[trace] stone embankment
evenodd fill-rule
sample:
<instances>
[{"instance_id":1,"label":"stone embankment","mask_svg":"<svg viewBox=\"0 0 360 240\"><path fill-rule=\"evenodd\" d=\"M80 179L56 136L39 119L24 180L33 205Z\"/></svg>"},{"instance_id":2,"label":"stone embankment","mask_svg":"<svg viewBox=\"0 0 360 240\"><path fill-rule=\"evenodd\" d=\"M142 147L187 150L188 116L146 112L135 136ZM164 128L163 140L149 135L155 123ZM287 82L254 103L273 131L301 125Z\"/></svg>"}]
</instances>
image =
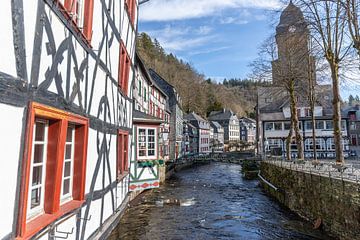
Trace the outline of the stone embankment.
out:
<instances>
[{"instance_id":1,"label":"stone embankment","mask_svg":"<svg viewBox=\"0 0 360 240\"><path fill-rule=\"evenodd\" d=\"M328 233L336 238L343 239L360 239L360 169L356 169L349 165L345 168L337 169L335 165L327 164L314 165L310 162L300 163L267 160L262 162L259 175L262 185L267 192L281 203L300 216L310 221L314 222L314 226L321 227Z\"/></svg>"}]
</instances>

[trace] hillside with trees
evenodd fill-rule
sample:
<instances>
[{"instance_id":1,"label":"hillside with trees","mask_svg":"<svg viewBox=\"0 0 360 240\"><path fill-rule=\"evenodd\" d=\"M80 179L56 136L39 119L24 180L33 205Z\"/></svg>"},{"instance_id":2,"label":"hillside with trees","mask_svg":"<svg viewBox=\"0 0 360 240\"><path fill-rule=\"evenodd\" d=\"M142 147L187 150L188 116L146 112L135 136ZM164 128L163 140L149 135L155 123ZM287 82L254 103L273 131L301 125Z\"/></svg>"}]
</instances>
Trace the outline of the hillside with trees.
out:
<instances>
[{"instance_id":1,"label":"hillside with trees","mask_svg":"<svg viewBox=\"0 0 360 240\"><path fill-rule=\"evenodd\" d=\"M148 68L152 68L175 87L183 100L183 110L186 112L194 111L206 117L212 111L227 108L232 110L239 116L249 116L254 117L254 108L256 104L256 87L264 83L248 80L234 79L224 80L223 83L218 83L210 79L206 79L204 75L198 72L192 65L181 60L171 53L166 53L159 43L156 39L152 40L146 33L142 33L138 36L137 47L138 53Z\"/></svg>"}]
</instances>

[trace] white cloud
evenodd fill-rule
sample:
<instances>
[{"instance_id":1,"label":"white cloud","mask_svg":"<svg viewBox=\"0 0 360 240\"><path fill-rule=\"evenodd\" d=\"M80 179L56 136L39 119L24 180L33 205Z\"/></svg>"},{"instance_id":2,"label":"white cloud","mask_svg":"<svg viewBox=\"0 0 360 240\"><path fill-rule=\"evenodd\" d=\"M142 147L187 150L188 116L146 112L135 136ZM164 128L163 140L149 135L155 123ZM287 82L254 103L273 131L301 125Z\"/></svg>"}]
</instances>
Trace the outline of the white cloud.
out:
<instances>
[{"instance_id":1,"label":"white cloud","mask_svg":"<svg viewBox=\"0 0 360 240\"><path fill-rule=\"evenodd\" d=\"M189 55L193 56L194 55L208 54L211 53L218 52L231 48L228 46L222 46L224 47L213 48L204 50L194 51L189 51Z\"/></svg>"},{"instance_id":2,"label":"white cloud","mask_svg":"<svg viewBox=\"0 0 360 240\"><path fill-rule=\"evenodd\" d=\"M155 30L150 30L146 31L152 38L156 38L160 43L165 50L170 52L173 51L182 51L192 49L206 44L215 39L216 37L215 35L211 35L212 27L204 25L197 27L175 27L169 24L167 24L164 28Z\"/></svg>"},{"instance_id":3,"label":"white cloud","mask_svg":"<svg viewBox=\"0 0 360 240\"><path fill-rule=\"evenodd\" d=\"M159 21L180 20L197 18L214 15L225 9L238 8L245 8L268 9L276 9L280 8L282 4L281 4L280 0L152 0L145 4L140 6L140 19L143 21Z\"/></svg>"}]
</instances>

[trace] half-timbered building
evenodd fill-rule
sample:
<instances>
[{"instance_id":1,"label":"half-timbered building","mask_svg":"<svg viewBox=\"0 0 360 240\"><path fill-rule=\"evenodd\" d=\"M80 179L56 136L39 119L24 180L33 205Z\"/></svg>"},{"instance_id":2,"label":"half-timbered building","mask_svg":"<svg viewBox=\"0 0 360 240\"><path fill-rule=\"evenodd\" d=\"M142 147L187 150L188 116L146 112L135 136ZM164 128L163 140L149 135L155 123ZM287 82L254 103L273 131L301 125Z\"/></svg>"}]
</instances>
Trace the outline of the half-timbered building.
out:
<instances>
[{"instance_id":1,"label":"half-timbered building","mask_svg":"<svg viewBox=\"0 0 360 240\"><path fill-rule=\"evenodd\" d=\"M149 72L152 78L157 85L168 97L168 110L170 110L170 116L168 115L166 116L170 117L169 122L169 160L176 160L184 155L183 130L183 120L182 101L180 96L175 87L173 86L152 69L149 69Z\"/></svg>"},{"instance_id":2,"label":"half-timbered building","mask_svg":"<svg viewBox=\"0 0 360 240\"><path fill-rule=\"evenodd\" d=\"M135 74L136 78L134 84L134 102L133 121L134 125L133 130L133 160L131 166L130 190L135 191L140 191L146 189L159 187L160 181L160 165L164 164L166 149L164 148L168 147L168 114L166 110L167 95L156 85L140 57L136 54Z\"/></svg>"},{"instance_id":3,"label":"half-timbered building","mask_svg":"<svg viewBox=\"0 0 360 240\"><path fill-rule=\"evenodd\" d=\"M0 235L1 239L54 239L58 238L73 239L105 238L116 224L129 199L129 162L133 156L130 145L132 134L132 85L138 10L138 0L120 0L116 1L94 0L17 0L2 2L0 13L2 20L0 24L2 31L0 38L1 47L0 74L0 143L2 151L1 158L4 163L0 169L0 188L3 196L1 202Z\"/></svg>"}]
</instances>

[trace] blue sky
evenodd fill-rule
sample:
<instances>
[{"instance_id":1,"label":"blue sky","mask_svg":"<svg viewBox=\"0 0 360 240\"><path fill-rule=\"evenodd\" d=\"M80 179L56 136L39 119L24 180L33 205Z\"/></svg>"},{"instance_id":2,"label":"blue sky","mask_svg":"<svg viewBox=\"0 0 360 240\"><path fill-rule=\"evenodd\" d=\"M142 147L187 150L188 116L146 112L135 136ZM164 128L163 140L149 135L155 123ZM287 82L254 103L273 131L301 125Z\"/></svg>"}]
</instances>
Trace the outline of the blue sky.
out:
<instances>
[{"instance_id":1,"label":"blue sky","mask_svg":"<svg viewBox=\"0 0 360 240\"><path fill-rule=\"evenodd\" d=\"M139 31L146 32L152 37L157 39L167 52L172 52L178 57L190 63L201 73L208 77L217 79L230 78L245 78L250 72L248 64L256 58L257 48L265 38L274 31L269 25L270 12L281 7L279 0L223 0L152 0L140 6L140 14Z\"/></svg>"},{"instance_id":2,"label":"blue sky","mask_svg":"<svg viewBox=\"0 0 360 240\"><path fill-rule=\"evenodd\" d=\"M140 12L139 31L148 33L152 38L156 38L168 53L173 53L178 57L191 64L201 73L210 78L221 81L225 78L245 78L251 73L251 69L248 65L257 57L258 48L261 43L274 32L278 20L273 17L285 6L282 0L152 0L140 6ZM360 95L360 87L345 87L343 83L342 94L345 100L350 93Z\"/></svg>"}]
</instances>

